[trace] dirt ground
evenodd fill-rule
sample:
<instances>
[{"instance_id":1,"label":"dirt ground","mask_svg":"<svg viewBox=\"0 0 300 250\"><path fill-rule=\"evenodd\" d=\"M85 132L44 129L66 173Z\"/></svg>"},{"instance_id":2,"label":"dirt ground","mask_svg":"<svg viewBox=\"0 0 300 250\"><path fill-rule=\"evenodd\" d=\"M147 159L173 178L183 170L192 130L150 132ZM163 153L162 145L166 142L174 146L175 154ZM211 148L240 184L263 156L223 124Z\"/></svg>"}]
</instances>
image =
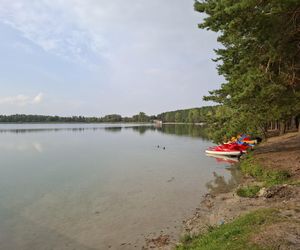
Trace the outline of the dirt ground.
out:
<instances>
[{"instance_id":1,"label":"dirt ground","mask_svg":"<svg viewBox=\"0 0 300 250\"><path fill-rule=\"evenodd\" d=\"M255 158L265 167L271 169L283 170L287 170L291 174L293 179L300 179L300 133L289 133L283 136L270 138L265 142L260 145L254 152Z\"/></svg>"},{"instance_id":2,"label":"dirt ground","mask_svg":"<svg viewBox=\"0 0 300 250\"><path fill-rule=\"evenodd\" d=\"M205 195L192 217L184 221L182 235L188 234L195 235L207 232L210 227L230 222L239 216L261 208L275 208L279 210L282 216L286 219L282 222L270 225L263 230L260 234L255 236L250 240L263 246L273 246L277 249L300 249L300 186L283 184L267 188L262 188L256 198L247 198L239 197L236 193L236 188L226 193L210 193ZM297 133L291 133L280 137L271 138L261 144L255 149L254 154L255 159L264 167L270 169L283 170L287 170L291 175L292 180L300 180L300 135ZM162 235L155 239L150 239L144 249L175 249L176 243L169 240L167 235ZM241 180L240 186L252 184L262 184L257 182L251 177L243 176Z\"/></svg>"}]
</instances>

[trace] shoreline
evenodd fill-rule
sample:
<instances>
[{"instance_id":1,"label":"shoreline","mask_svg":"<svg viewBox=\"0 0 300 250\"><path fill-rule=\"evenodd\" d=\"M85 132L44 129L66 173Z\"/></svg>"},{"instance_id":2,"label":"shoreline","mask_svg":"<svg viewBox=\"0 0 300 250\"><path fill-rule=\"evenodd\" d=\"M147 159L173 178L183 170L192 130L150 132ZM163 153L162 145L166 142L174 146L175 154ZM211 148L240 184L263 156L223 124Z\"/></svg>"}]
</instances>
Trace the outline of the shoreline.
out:
<instances>
[{"instance_id":1,"label":"shoreline","mask_svg":"<svg viewBox=\"0 0 300 250\"><path fill-rule=\"evenodd\" d=\"M242 175L238 186L225 193L214 193L210 192L204 195L193 215L189 218L183 221L183 228L180 242L171 242L167 235L161 235L154 239L149 240L145 249L164 249L162 250L176 249L176 245L179 249L189 249L189 246L195 246L201 237L205 237L215 231L220 230L224 227L233 224L245 215L258 213L261 211L276 210L280 218L280 222L274 220L267 225L263 225L258 230L262 236L254 234L249 239L247 243L262 247L276 247L276 249L300 249L300 133L289 133L282 136L273 137L258 145L249 158L262 166L263 170L269 173L277 173L287 171L290 176L286 179L273 183L268 181L273 178L271 174L267 179L268 183L261 179L246 172L245 169L241 169ZM259 191L252 197L242 197L237 194L237 190L249 187L250 186L255 186L259 187ZM243 158L240 163L234 164L233 168L237 168L241 165L246 164L247 160Z\"/></svg>"}]
</instances>

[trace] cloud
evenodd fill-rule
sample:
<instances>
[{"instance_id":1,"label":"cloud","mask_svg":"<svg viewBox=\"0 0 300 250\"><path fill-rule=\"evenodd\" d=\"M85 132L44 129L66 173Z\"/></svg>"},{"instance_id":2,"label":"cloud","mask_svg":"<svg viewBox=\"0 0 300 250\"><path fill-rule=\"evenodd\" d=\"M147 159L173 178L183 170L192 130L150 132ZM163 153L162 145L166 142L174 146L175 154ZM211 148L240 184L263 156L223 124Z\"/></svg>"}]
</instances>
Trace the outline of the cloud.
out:
<instances>
[{"instance_id":1,"label":"cloud","mask_svg":"<svg viewBox=\"0 0 300 250\"><path fill-rule=\"evenodd\" d=\"M96 64L103 60L117 59L127 49L137 51L133 56L138 53L145 56L162 53L170 57L171 52L180 49L180 53L192 54L191 48L205 45L205 41L196 40L189 35L191 31L202 33L196 27L197 22L190 24L191 18L182 15L183 11L193 13L193 0L188 1L188 4L181 4L181 0L154 0L150 1L146 0L126 0L116 0L112 1L102 0L41 0L37 1L15 0L2 0L0 8L0 21L19 31L29 40L47 52L78 62ZM187 25L191 26L188 31Z\"/></svg>"},{"instance_id":2,"label":"cloud","mask_svg":"<svg viewBox=\"0 0 300 250\"><path fill-rule=\"evenodd\" d=\"M39 93L38 95L33 98L32 103L34 104L38 104L42 102L43 98L43 93Z\"/></svg>"},{"instance_id":3,"label":"cloud","mask_svg":"<svg viewBox=\"0 0 300 250\"><path fill-rule=\"evenodd\" d=\"M42 102L43 98L43 93L39 93L39 94L32 98L32 97L20 94L21 95L2 97L0 97L0 105L4 105L5 104L9 105L24 106L31 104L38 104Z\"/></svg>"},{"instance_id":4,"label":"cloud","mask_svg":"<svg viewBox=\"0 0 300 250\"><path fill-rule=\"evenodd\" d=\"M47 0L36 1L14 0L16 1L6 0L2 0L0 8L0 21L20 32L27 39L45 51L75 62L87 63L90 59L89 57L92 53L96 53L101 56L100 52L102 47L103 41L101 35L93 33L84 23L85 16L80 16L80 8L87 8L86 11L91 11L93 7L92 4L93 1L87 1L91 4L84 4L79 1L74 1L68 0L64 1L58 0L51 1Z\"/></svg>"},{"instance_id":5,"label":"cloud","mask_svg":"<svg viewBox=\"0 0 300 250\"><path fill-rule=\"evenodd\" d=\"M218 47L217 40L217 35L212 32L198 29L197 24L201 22L202 16L193 10L194 0L137 0L111 0L0 0L0 22L14 31L19 39L20 35L25 39L20 39L20 43L25 43L39 56L50 63L40 64L28 74L36 75L35 69L43 67L46 74L55 70L51 76L56 79L52 83L47 76L45 85L48 93L55 92L57 97L66 100L71 97L84 102L81 109L64 106L66 112L97 113L105 114L112 112L119 112L125 114L131 114L142 110L149 113L156 113L160 111L202 105L201 97L209 90L217 88L219 83L223 81L217 73L215 64L210 59L215 57L213 49ZM14 97L4 102L32 103L34 98L21 101ZM56 108L51 104L56 112L61 112L61 105ZM33 103L38 103L43 99L41 95ZM28 86L23 90L19 88L21 92L28 91ZM28 64L32 63L32 59L28 56ZM37 106L42 112L44 105ZM64 59L73 62L65 64ZM39 78L35 84L40 84ZM28 81L32 82L32 75ZM51 106L49 99L47 105ZM67 89L72 83L72 88ZM152 100L164 100L155 102Z\"/></svg>"}]
</instances>

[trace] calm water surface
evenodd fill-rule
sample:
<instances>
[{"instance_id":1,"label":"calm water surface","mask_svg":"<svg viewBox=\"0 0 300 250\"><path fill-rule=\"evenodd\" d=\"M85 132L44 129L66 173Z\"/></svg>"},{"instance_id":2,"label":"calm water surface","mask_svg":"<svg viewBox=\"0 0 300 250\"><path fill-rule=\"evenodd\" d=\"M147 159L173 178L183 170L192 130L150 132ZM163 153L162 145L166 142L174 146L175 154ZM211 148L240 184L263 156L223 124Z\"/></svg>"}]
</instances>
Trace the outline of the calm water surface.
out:
<instances>
[{"instance_id":1,"label":"calm water surface","mask_svg":"<svg viewBox=\"0 0 300 250\"><path fill-rule=\"evenodd\" d=\"M205 148L213 144L205 139L204 131L198 126L170 125L159 128L147 126L94 124L0 124L0 249L12 250L69 249L140 249L144 243L144 238L159 235L161 230L175 238L178 236L183 219L190 215L199 203L203 194L210 190L221 191L235 184L237 176L234 170L225 168L230 164L217 162L214 158L206 157L204 153Z\"/></svg>"}]
</instances>

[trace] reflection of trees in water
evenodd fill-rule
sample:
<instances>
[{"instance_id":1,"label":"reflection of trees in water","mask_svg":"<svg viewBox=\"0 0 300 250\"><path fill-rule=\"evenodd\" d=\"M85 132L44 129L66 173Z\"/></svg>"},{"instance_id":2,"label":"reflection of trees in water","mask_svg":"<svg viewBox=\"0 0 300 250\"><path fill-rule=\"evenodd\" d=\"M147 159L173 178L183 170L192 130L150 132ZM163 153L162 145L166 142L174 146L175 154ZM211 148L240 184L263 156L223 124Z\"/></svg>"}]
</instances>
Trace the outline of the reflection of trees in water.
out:
<instances>
[{"instance_id":1,"label":"reflection of trees in water","mask_svg":"<svg viewBox=\"0 0 300 250\"><path fill-rule=\"evenodd\" d=\"M162 133L167 134L182 136L198 137L208 140L208 137L206 132L206 128L202 126L189 124L168 124L166 125L161 126L163 127L158 127L151 125L130 126L120 127L121 130L121 128L126 129L130 129L135 132L142 134L146 133L148 131L158 131ZM106 129L109 131L112 129Z\"/></svg>"},{"instance_id":2,"label":"reflection of trees in water","mask_svg":"<svg viewBox=\"0 0 300 250\"><path fill-rule=\"evenodd\" d=\"M123 129L128 129L143 135L147 131L158 131L165 134L169 134L173 135L182 136L199 137L208 140L207 131L205 127L197 125L189 124L168 124L161 127L156 127L153 125L129 125L121 126L123 125L118 126L96 127L90 127L58 128L27 128L21 129L23 128L17 129L0 129L0 133L23 133L50 132L69 131L74 132L95 131L103 129L108 132L119 132Z\"/></svg>"},{"instance_id":3,"label":"reflection of trees in water","mask_svg":"<svg viewBox=\"0 0 300 250\"><path fill-rule=\"evenodd\" d=\"M148 131L158 131L162 133L167 134L182 136L199 137L208 140L207 131L206 133L206 128L202 126L189 124L166 124L168 125L164 125L161 127L156 127L152 125L148 125L132 126L119 127L105 128L107 131L111 131L114 132L116 128L117 129L121 130L122 129L130 129L141 134L143 134L147 132Z\"/></svg>"},{"instance_id":4,"label":"reflection of trees in water","mask_svg":"<svg viewBox=\"0 0 300 250\"><path fill-rule=\"evenodd\" d=\"M131 127L133 131L138 132L142 135L143 134L148 130L156 130L154 126L134 126L132 127Z\"/></svg>"},{"instance_id":5,"label":"reflection of trees in water","mask_svg":"<svg viewBox=\"0 0 300 250\"><path fill-rule=\"evenodd\" d=\"M199 125L189 124L170 124L166 125L163 125L162 128L157 129L162 132L162 133L178 135L179 136L183 136L200 137L208 140L207 132L205 127Z\"/></svg>"},{"instance_id":6,"label":"reflection of trees in water","mask_svg":"<svg viewBox=\"0 0 300 250\"><path fill-rule=\"evenodd\" d=\"M94 130L103 129L101 128L31 128L27 129L2 129L1 128L0 133L16 133L16 134L20 133L20 134L24 133L28 133L45 132L52 132L67 131L78 132L82 132L86 130Z\"/></svg>"},{"instance_id":7,"label":"reflection of trees in water","mask_svg":"<svg viewBox=\"0 0 300 250\"><path fill-rule=\"evenodd\" d=\"M226 181L224 176L220 175L219 175L215 172L213 172L214 178L214 180L208 182L206 185L210 192L214 194L219 193L225 193L230 191L239 184L239 181L241 177L241 174L239 170L234 166L231 167L226 169L229 171L230 171L231 175L230 179L227 181Z\"/></svg>"},{"instance_id":8,"label":"reflection of trees in water","mask_svg":"<svg viewBox=\"0 0 300 250\"><path fill-rule=\"evenodd\" d=\"M112 132L121 132L122 128L123 127L105 127L105 129L104 127L105 131Z\"/></svg>"}]
</instances>

